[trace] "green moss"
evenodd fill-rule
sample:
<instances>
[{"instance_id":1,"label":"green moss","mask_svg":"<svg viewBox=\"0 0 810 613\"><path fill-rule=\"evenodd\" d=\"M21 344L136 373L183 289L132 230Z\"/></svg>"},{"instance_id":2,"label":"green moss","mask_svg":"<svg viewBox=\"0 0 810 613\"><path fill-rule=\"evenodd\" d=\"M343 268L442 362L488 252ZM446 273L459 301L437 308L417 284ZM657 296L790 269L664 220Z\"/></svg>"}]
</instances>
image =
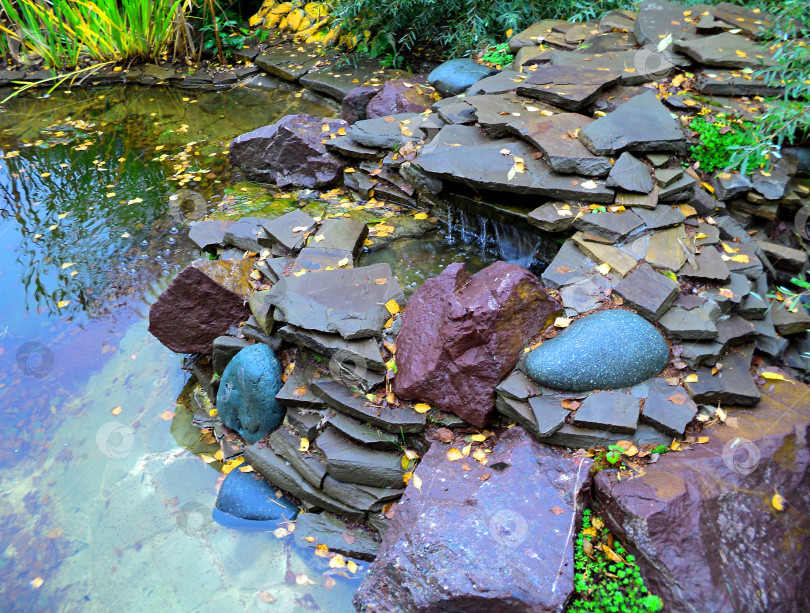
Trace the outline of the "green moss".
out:
<instances>
[{"instance_id":1,"label":"green moss","mask_svg":"<svg viewBox=\"0 0 810 613\"><path fill-rule=\"evenodd\" d=\"M692 155L700 164L700 169L706 172L712 172L725 169L732 165L732 157L736 151L750 147L754 144L756 138L751 123L730 118L722 114L693 118L689 126L694 132L698 143L690 148ZM765 162L764 155L747 165L747 170L749 174L757 167Z\"/></svg>"},{"instance_id":2,"label":"green moss","mask_svg":"<svg viewBox=\"0 0 810 613\"><path fill-rule=\"evenodd\" d=\"M622 545L613 540L600 517L592 517L591 510L584 510L582 527L575 544L575 578L574 585L577 596L568 608L566 613L657 613L663 609L663 603L659 597L651 594L645 586L634 557L625 550Z\"/></svg>"}]
</instances>

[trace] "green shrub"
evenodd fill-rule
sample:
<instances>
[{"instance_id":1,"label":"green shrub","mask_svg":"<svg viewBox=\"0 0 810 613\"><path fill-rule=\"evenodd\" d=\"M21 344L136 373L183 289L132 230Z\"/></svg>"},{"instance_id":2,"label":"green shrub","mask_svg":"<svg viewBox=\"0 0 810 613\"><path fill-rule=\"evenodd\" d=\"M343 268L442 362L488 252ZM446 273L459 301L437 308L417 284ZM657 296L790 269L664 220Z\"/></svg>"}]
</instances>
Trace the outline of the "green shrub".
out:
<instances>
[{"instance_id":1,"label":"green shrub","mask_svg":"<svg viewBox=\"0 0 810 613\"><path fill-rule=\"evenodd\" d=\"M657 613L663 609L663 604L660 598L648 592L634 558L619 543L612 540L600 517L592 517L591 510L584 510L583 515L583 524L575 543L575 569L574 586L577 596L568 608L566 613Z\"/></svg>"},{"instance_id":2,"label":"green shrub","mask_svg":"<svg viewBox=\"0 0 810 613\"><path fill-rule=\"evenodd\" d=\"M732 157L735 151L754 144L756 137L751 123L737 120L727 117L722 112L714 116L710 115L694 117L691 121L690 128L694 131L699 142L690 148L692 155L700 164L700 169L708 173L728 168L732 163ZM757 166L765 162L764 154L756 157L756 164L748 164L746 170L750 173Z\"/></svg>"},{"instance_id":3,"label":"green shrub","mask_svg":"<svg viewBox=\"0 0 810 613\"><path fill-rule=\"evenodd\" d=\"M488 48L482 57L483 61L493 64L503 66L511 63L514 58L514 55L510 53L508 43L503 43Z\"/></svg>"}]
</instances>

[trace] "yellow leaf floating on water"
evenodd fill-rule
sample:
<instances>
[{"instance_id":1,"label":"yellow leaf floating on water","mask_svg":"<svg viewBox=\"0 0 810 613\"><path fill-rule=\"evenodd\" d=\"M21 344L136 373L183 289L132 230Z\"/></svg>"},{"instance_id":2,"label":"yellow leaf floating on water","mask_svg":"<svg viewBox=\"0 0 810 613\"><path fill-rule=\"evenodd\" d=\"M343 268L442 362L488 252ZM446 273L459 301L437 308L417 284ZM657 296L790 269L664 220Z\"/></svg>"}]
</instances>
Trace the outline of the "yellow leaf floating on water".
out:
<instances>
[{"instance_id":1,"label":"yellow leaf floating on water","mask_svg":"<svg viewBox=\"0 0 810 613\"><path fill-rule=\"evenodd\" d=\"M347 569L353 574L357 572L358 566L354 561L348 560L346 564Z\"/></svg>"},{"instance_id":2,"label":"yellow leaf floating on water","mask_svg":"<svg viewBox=\"0 0 810 613\"><path fill-rule=\"evenodd\" d=\"M316 546L315 551L315 555L319 557L327 557L329 552L328 546L324 544L320 544Z\"/></svg>"},{"instance_id":3,"label":"yellow leaf floating on water","mask_svg":"<svg viewBox=\"0 0 810 613\"><path fill-rule=\"evenodd\" d=\"M428 215L425 213L417 213L414 217L415 220L423 220L428 218Z\"/></svg>"},{"instance_id":4,"label":"yellow leaf floating on water","mask_svg":"<svg viewBox=\"0 0 810 613\"><path fill-rule=\"evenodd\" d=\"M455 461L459 460L463 457L462 452L458 449L453 447L446 452L446 456L449 461Z\"/></svg>"},{"instance_id":5,"label":"yellow leaf floating on water","mask_svg":"<svg viewBox=\"0 0 810 613\"><path fill-rule=\"evenodd\" d=\"M68 263L64 263L61 265L61 269L65 269L75 265L75 263L71 262L66 262Z\"/></svg>"},{"instance_id":6,"label":"yellow leaf floating on water","mask_svg":"<svg viewBox=\"0 0 810 613\"><path fill-rule=\"evenodd\" d=\"M697 382L698 382L698 375L696 374L691 374L686 377L685 377L684 381L688 383Z\"/></svg>"},{"instance_id":7,"label":"yellow leaf floating on water","mask_svg":"<svg viewBox=\"0 0 810 613\"><path fill-rule=\"evenodd\" d=\"M62 213L58 215L58 219L60 220L65 218L66 217L71 213L69 212L65 212L67 213Z\"/></svg>"},{"instance_id":8,"label":"yellow leaf floating on water","mask_svg":"<svg viewBox=\"0 0 810 613\"><path fill-rule=\"evenodd\" d=\"M40 577L35 577L30 583L30 584L34 589L38 589L44 584L44 580Z\"/></svg>"},{"instance_id":9,"label":"yellow leaf floating on water","mask_svg":"<svg viewBox=\"0 0 810 613\"><path fill-rule=\"evenodd\" d=\"M122 405L118 405L111 410L112 415L117 416L121 414L122 410Z\"/></svg>"},{"instance_id":10,"label":"yellow leaf floating on water","mask_svg":"<svg viewBox=\"0 0 810 613\"><path fill-rule=\"evenodd\" d=\"M345 559L342 555L338 554L338 555L333 556L330 560L329 564L330 568L343 568L347 565Z\"/></svg>"},{"instance_id":11,"label":"yellow leaf floating on water","mask_svg":"<svg viewBox=\"0 0 810 613\"><path fill-rule=\"evenodd\" d=\"M784 506L786 502L785 498L778 493L775 493L771 500L771 503L775 510L780 512L784 511Z\"/></svg>"},{"instance_id":12,"label":"yellow leaf floating on water","mask_svg":"<svg viewBox=\"0 0 810 613\"><path fill-rule=\"evenodd\" d=\"M57 304L57 308L62 308L67 306L71 303L70 302L69 300L62 300L64 301L59 301Z\"/></svg>"},{"instance_id":13,"label":"yellow leaf floating on water","mask_svg":"<svg viewBox=\"0 0 810 613\"><path fill-rule=\"evenodd\" d=\"M788 379L786 379L784 375L777 373L767 371L761 373L762 377L769 380L773 380L786 381L792 384L795 383Z\"/></svg>"},{"instance_id":14,"label":"yellow leaf floating on water","mask_svg":"<svg viewBox=\"0 0 810 613\"><path fill-rule=\"evenodd\" d=\"M301 438L300 441L299 448L299 452L303 453L308 451L309 449L309 440L306 438Z\"/></svg>"},{"instance_id":15,"label":"yellow leaf floating on water","mask_svg":"<svg viewBox=\"0 0 810 613\"><path fill-rule=\"evenodd\" d=\"M391 315L394 315L400 312L400 308L398 304L394 298L385 303L386 308Z\"/></svg>"},{"instance_id":16,"label":"yellow leaf floating on water","mask_svg":"<svg viewBox=\"0 0 810 613\"><path fill-rule=\"evenodd\" d=\"M423 414L430 410L431 408L430 404L424 403L418 403L413 406L414 410L418 413Z\"/></svg>"}]
</instances>

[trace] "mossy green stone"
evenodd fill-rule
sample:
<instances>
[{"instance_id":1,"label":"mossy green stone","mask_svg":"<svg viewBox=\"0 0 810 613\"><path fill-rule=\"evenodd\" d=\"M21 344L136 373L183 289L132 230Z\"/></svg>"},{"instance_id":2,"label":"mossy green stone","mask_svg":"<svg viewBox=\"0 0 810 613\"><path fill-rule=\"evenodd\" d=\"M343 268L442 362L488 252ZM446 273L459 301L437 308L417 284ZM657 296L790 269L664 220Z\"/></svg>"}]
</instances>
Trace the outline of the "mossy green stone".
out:
<instances>
[{"instance_id":1,"label":"mossy green stone","mask_svg":"<svg viewBox=\"0 0 810 613\"><path fill-rule=\"evenodd\" d=\"M614 389L632 386L659 374L666 366L669 356L669 348L665 339L657 329L641 316L626 310L614 309L593 314L576 321L555 337L547 341L528 355L525 365L527 375L545 387L567 391L588 391L598 389Z\"/></svg>"}]
</instances>

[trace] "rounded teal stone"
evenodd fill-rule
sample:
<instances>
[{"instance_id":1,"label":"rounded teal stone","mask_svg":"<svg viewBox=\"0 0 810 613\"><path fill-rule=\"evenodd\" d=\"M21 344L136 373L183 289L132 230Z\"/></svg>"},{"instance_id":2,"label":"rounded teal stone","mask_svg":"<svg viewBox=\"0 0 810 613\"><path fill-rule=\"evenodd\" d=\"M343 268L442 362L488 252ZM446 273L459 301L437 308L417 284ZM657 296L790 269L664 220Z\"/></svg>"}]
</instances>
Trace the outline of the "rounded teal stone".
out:
<instances>
[{"instance_id":1,"label":"rounded teal stone","mask_svg":"<svg viewBox=\"0 0 810 613\"><path fill-rule=\"evenodd\" d=\"M616 389L635 385L659 374L665 367L669 358L669 347L661 333L644 318L630 311L615 309L592 314L576 321L556 336L528 354L525 364L526 374L541 385L555 389L580 392L598 389Z\"/></svg>"},{"instance_id":2,"label":"rounded teal stone","mask_svg":"<svg viewBox=\"0 0 810 613\"><path fill-rule=\"evenodd\" d=\"M222 422L237 433L249 444L253 444L275 429L281 424L286 413L286 409L278 403L275 397L283 384L281 379L282 365L272 349L265 344L256 344L241 349L224 370L217 396L217 409Z\"/></svg>"}]
</instances>

